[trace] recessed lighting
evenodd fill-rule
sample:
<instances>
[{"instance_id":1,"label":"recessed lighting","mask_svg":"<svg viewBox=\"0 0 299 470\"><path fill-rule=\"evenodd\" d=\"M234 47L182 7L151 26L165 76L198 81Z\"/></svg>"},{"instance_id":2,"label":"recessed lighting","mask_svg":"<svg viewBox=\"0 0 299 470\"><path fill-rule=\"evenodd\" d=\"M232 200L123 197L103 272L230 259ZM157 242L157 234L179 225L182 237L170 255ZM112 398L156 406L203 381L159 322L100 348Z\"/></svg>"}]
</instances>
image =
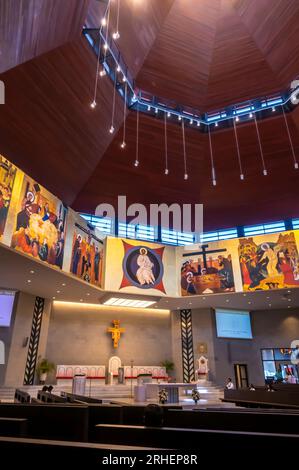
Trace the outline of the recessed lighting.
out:
<instances>
[{"instance_id":1,"label":"recessed lighting","mask_svg":"<svg viewBox=\"0 0 299 470\"><path fill-rule=\"evenodd\" d=\"M246 297L248 295L244 293L243 296Z\"/></svg>"},{"instance_id":2,"label":"recessed lighting","mask_svg":"<svg viewBox=\"0 0 299 470\"><path fill-rule=\"evenodd\" d=\"M289 293L291 293L291 290L286 291Z\"/></svg>"},{"instance_id":3,"label":"recessed lighting","mask_svg":"<svg viewBox=\"0 0 299 470\"><path fill-rule=\"evenodd\" d=\"M288 308L291 308L290 304L289 306L288 304Z\"/></svg>"},{"instance_id":4,"label":"recessed lighting","mask_svg":"<svg viewBox=\"0 0 299 470\"><path fill-rule=\"evenodd\" d=\"M269 304L269 306L270 308L272 304Z\"/></svg>"},{"instance_id":5,"label":"recessed lighting","mask_svg":"<svg viewBox=\"0 0 299 470\"><path fill-rule=\"evenodd\" d=\"M33 274L36 272L34 270L30 270L30 273Z\"/></svg>"},{"instance_id":6,"label":"recessed lighting","mask_svg":"<svg viewBox=\"0 0 299 470\"><path fill-rule=\"evenodd\" d=\"M150 306L156 303L155 301L141 300L139 299L125 298L112 297L103 302L103 305L114 306L128 307L141 308L145 308Z\"/></svg>"},{"instance_id":7,"label":"recessed lighting","mask_svg":"<svg viewBox=\"0 0 299 470\"><path fill-rule=\"evenodd\" d=\"M229 302L229 299L226 299L226 302Z\"/></svg>"},{"instance_id":8,"label":"recessed lighting","mask_svg":"<svg viewBox=\"0 0 299 470\"><path fill-rule=\"evenodd\" d=\"M60 292L60 290L57 290L57 294L61 293Z\"/></svg>"},{"instance_id":9,"label":"recessed lighting","mask_svg":"<svg viewBox=\"0 0 299 470\"><path fill-rule=\"evenodd\" d=\"M57 298L54 296L51 298L54 300Z\"/></svg>"},{"instance_id":10,"label":"recessed lighting","mask_svg":"<svg viewBox=\"0 0 299 470\"><path fill-rule=\"evenodd\" d=\"M31 280L29 279L28 278L27 283L31 283Z\"/></svg>"},{"instance_id":11,"label":"recessed lighting","mask_svg":"<svg viewBox=\"0 0 299 470\"><path fill-rule=\"evenodd\" d=\"M90 296L90 293L86 293L87 296Z\"/></svg>"},{"instance_id":12,"label":"recessed lighting","mask_svg":"<svg viewBox=\"0 0 299 470\"><path fill-rule=\"evenodd\" d=\"M203 300L207 299L205 298L207 297L203 297Z\"/></svg>"},{"instance_id":13,"label":"recessed lighting","mask_svg":"<svg viewBox=\"0 0 299 470\"><path fill-rule=\"evenodd\" d=\"M248 304L251 304L253 302L249 301L248 300Z\"/></svg>"},{"instance_id":14,"label":"recessed lighting","mask_svg":"<svg viewBox=\"0 0 299 470\"><path fill-rule=\"evenodd\" d=\"M66 283L62 283L62 286L66 286Z\"/></svg>"},{"instance_id":15,"label":"recessed lighting","mask_svg":"<svg viewBox=\"0 0 299 470\"><path fill-rule=\"evenodd\" d=\"M83 302L83 299L80 299L80 302Z\"/></svg>"},{"instance_id":16,"label":"recessed lighting","mask_svg":"<svg viewBox=\"0 0 299 470\"><path fill-rule=\"evenodd\" d=\"M288 300L290 303L292 299L288 299Z\"/></svg>"}]
</instances>

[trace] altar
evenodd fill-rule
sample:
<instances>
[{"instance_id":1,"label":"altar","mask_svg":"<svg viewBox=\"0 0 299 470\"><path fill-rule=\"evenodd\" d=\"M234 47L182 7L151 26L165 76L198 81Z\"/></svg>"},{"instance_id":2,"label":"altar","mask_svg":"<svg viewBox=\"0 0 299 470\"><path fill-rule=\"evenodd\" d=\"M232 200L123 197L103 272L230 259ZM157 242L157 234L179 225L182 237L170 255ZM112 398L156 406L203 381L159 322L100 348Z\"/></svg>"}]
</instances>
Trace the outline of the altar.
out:
<instances>
[{"instance_id":1,"label":"altar","mask_svg":"<svg viewBox=\"0 0 299 470\"><path fill-rule=\"evenodd\" d=\"M145 400L152 399L158 399L158 393L164 388L167 392L168 396L167 403L179 403L180 390L185 390L183 391L191 390L198 387L196 383L168 383L145 383L140 387L144 387L144 392ZM137 389L135 396L138 396ZM143 395L141 392L140 396Z\"/></svg>"}]
</instances>

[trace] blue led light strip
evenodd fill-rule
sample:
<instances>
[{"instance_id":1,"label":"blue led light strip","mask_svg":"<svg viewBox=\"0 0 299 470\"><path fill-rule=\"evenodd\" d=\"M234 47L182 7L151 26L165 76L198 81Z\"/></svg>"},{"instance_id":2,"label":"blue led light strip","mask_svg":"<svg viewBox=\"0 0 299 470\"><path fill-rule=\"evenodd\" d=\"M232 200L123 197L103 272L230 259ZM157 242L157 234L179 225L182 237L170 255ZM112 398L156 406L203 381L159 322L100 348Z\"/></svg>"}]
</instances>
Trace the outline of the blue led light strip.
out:
<instances>
[{"instance_id":1,"label":"blue led light strip","mask_svg":"<svg viewBox=\"0 0 299 470\"><path fill-rule=\"evenodd\" d=\"M201 131L207 132L207 126L218 127L221 123L225 127L231 126L233 120L243 122L251 120L255 114L258 119L270 117L278 106L278 112L282 112L282 106L286 111L290 111L299 103L299 80L294 81L295 86L284 92L275 94L270 97L256 98L240 103L229 106L224 109L207 113L201 113L193 108L189 108L173 103L173 107L162 102L167 101L156 97L136 87L134 80L116 45L114 40L110 37L106 41L106 37L102 27L98 29L90 28L83 28L83 34L93 49L97 56L99 52L98 48L101 37L102 44L107 44L106 54L102 54L100 50L100 61L107 74L114 83L117 66L124 80L119 80L116 85L117 90L124 100L124 93L123 86L126 81L127 85L127 106L131 109L136 109L149 115L161 118L166 113L168 118L176 117L179 122L183 119L185 123L193 127L199 127ZM113 66L109 64L112 60Z\"/></svg>"}]
</instances>

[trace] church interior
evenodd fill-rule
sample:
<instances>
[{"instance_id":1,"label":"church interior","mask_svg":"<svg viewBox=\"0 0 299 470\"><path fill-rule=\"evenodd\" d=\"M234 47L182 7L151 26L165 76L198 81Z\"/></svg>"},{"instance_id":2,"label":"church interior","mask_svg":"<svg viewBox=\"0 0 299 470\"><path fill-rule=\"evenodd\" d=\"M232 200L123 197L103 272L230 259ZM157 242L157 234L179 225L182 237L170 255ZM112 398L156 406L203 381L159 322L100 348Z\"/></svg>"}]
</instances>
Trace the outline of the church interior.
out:
<instances>
[{"instance_id":1,"label":"church interior","mask_svg":"<svg viewBox=\"0 0 299 470\"><path fill-rule=\"evenodd\" d=\"M120 455L164 455L166 463L203 463L208 449L220 449L214 458L245 459L249 450L258 450L271 465L280 448L294 448L299 442L299 47L299 0L26 0L0 0L0 454L25 460L50 452L75 464L81 458L90 463L129 463L118 459ZM180 450L174 462L166 458ZM196 448L200 457L190 454Z\"/></svg>"}]
</instances>

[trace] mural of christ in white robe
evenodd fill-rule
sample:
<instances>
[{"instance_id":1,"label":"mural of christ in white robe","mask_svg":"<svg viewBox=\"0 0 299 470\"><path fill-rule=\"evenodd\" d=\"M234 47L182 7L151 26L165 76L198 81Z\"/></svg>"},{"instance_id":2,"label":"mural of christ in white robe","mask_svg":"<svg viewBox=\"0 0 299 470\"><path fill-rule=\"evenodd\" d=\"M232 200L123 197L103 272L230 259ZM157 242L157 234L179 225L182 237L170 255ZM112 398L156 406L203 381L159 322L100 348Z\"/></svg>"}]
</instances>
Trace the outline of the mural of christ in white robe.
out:
<instances>
[{"instance_id":1,"label":"mural of christ in white robe","mask_svg":"<svg viewBox=\"0 0 299 470\"><path fill-rule=\"evenodd\" d=\"M154 266L147 254L147 249L145 248L140 248L140 253L137 259L137 264L139 267L136 273L136 276L140 285L142 285L151 284L155 282L155 277L153 273L152 269Z\"/></svg>"}]
</instances>

